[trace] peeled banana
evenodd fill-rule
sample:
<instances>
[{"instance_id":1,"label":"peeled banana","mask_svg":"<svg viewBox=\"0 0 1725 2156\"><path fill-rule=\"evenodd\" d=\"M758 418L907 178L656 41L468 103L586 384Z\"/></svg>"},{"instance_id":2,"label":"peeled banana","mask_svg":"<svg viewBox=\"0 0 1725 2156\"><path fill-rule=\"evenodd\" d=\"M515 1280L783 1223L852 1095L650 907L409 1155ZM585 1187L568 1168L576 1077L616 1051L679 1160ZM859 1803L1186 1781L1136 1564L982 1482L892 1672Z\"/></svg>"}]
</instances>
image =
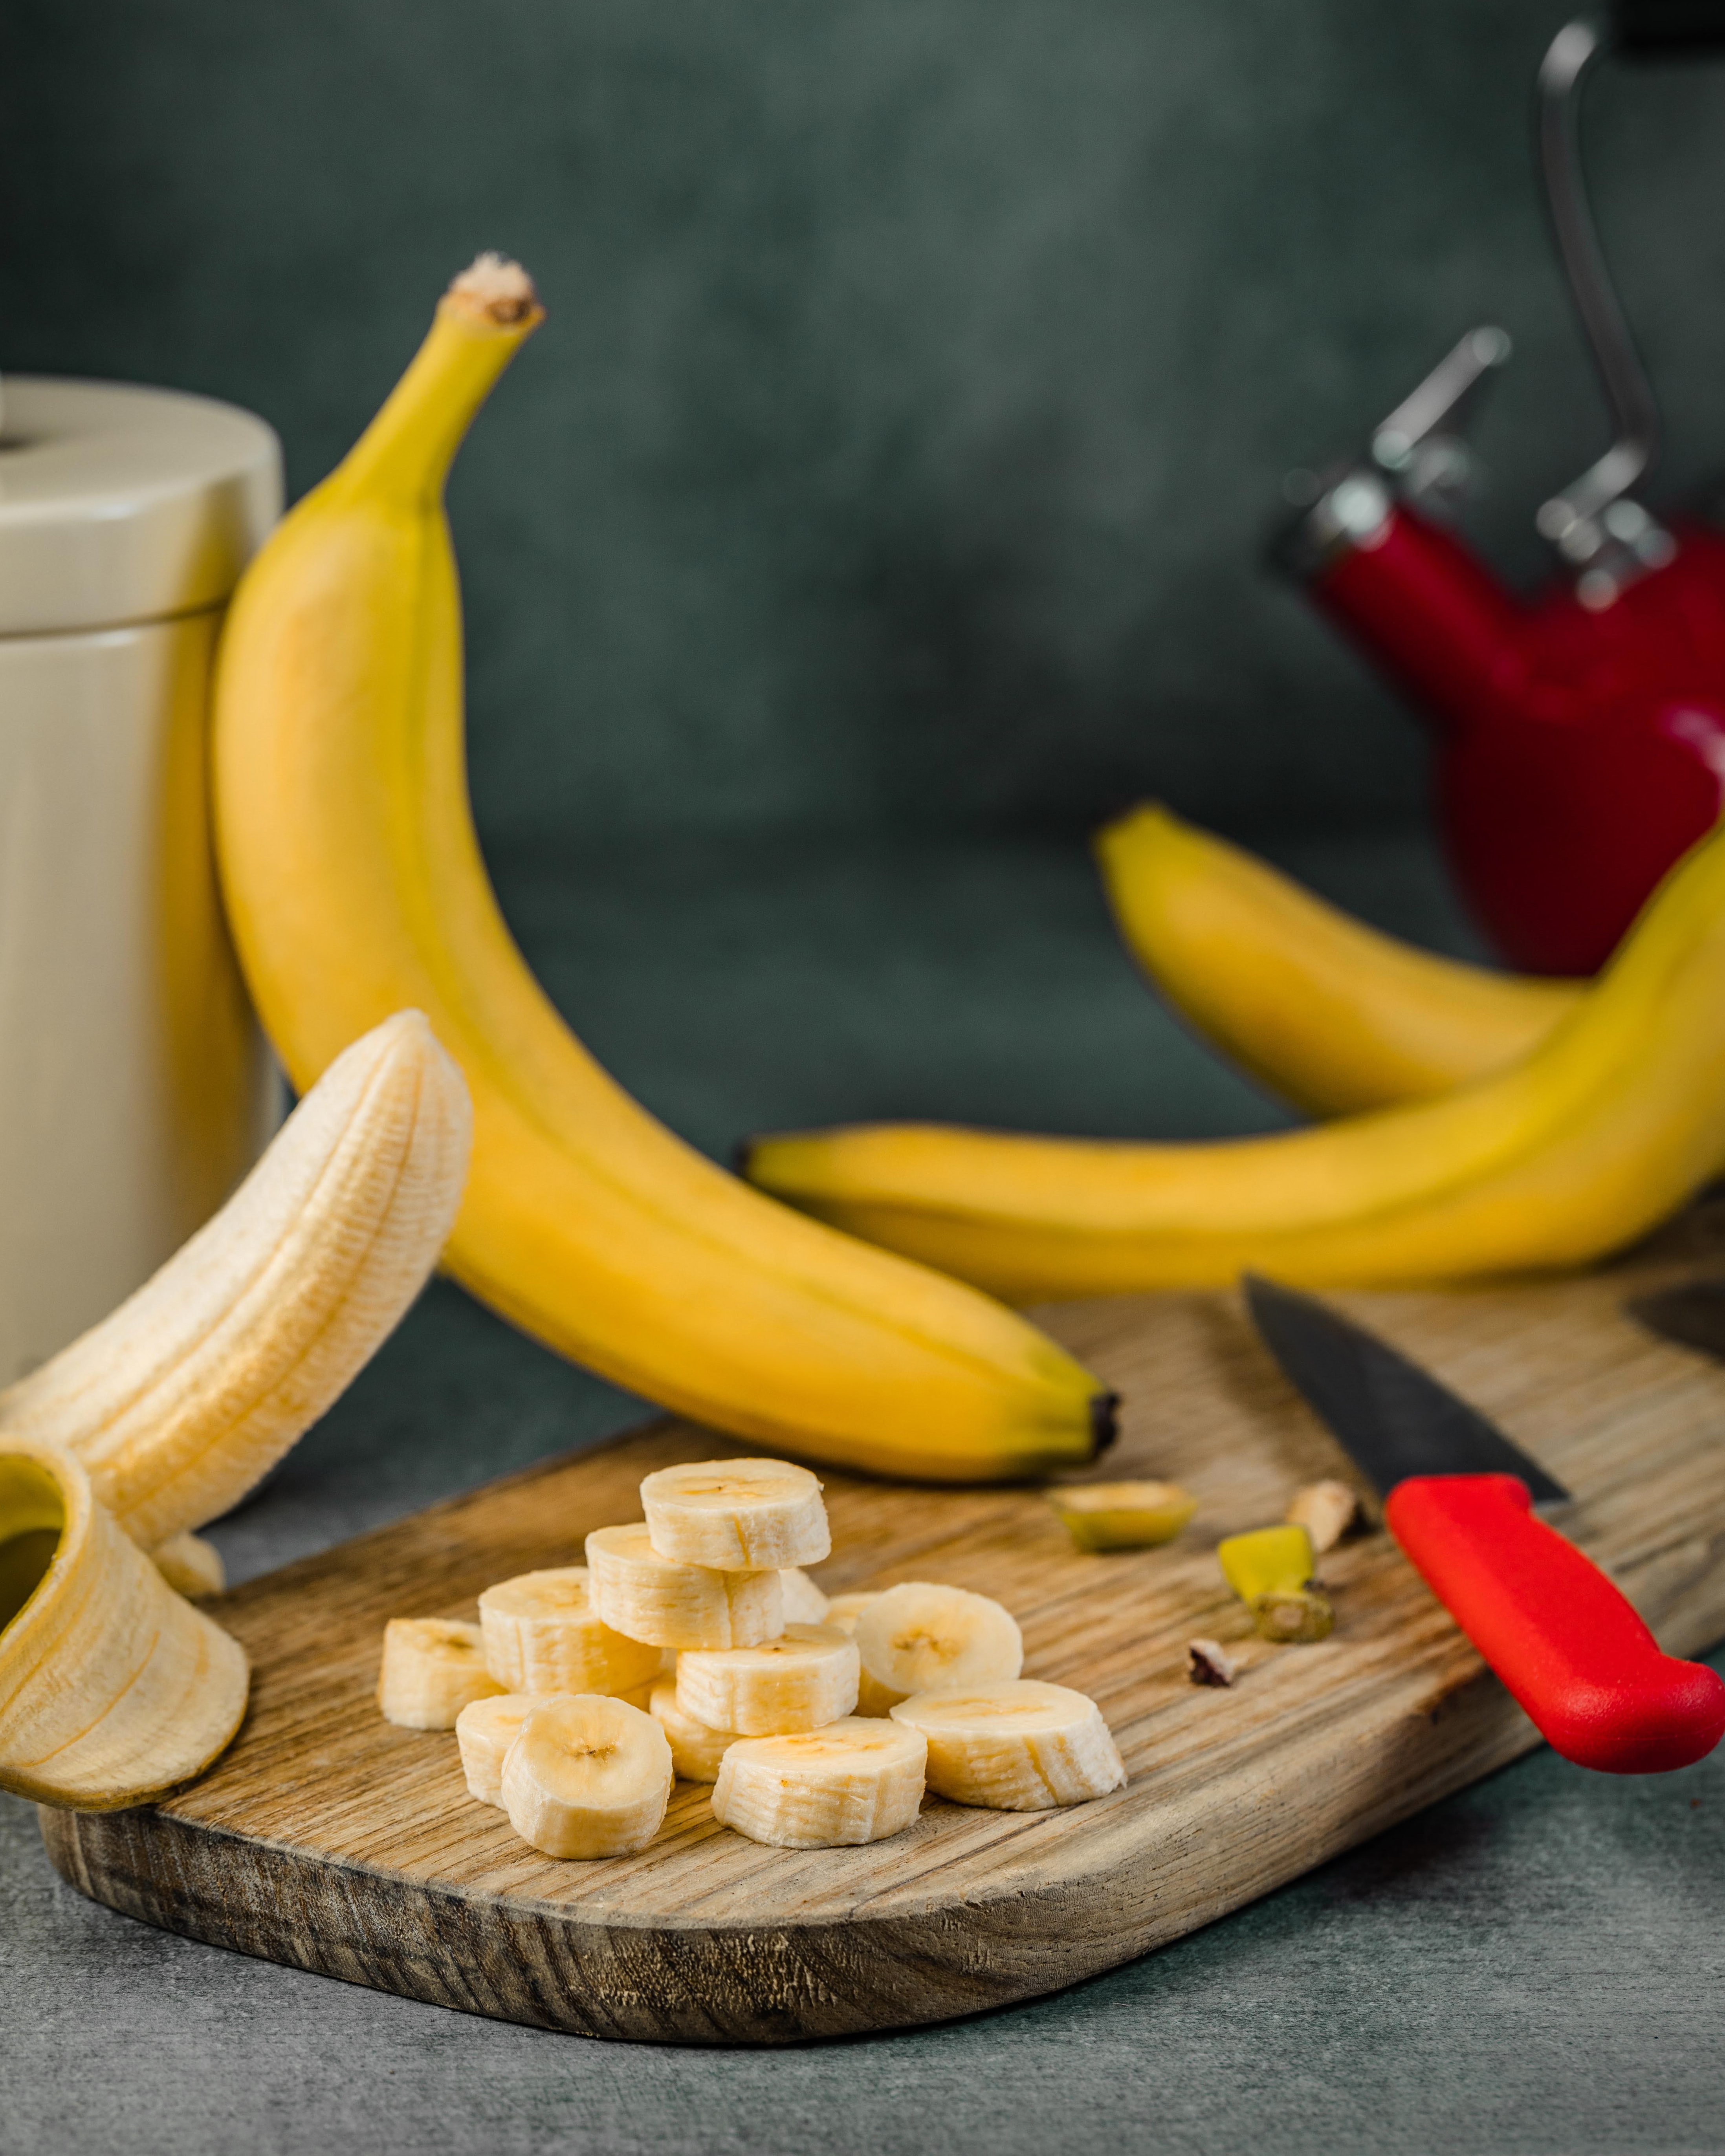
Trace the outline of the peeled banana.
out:
<instances>
[{"instance_id":1,"label":"peeled banana","mask_svg":"<svg viewBox=\"0 0 1725 2156\"><path fill-rule=\"evenodd\" d=\"M593 1607L604 1624L634 1640L673 1649L725 1649L747 1646L777 1637L784 1627L785 1587L779 1570L725 1570L667 1560L655 1552L644 1524L603 1528L588 1535L585 1546Z\"/></svg>"},{"instance_id":2,"label":"peeled banana","mask_svg":"<svg viewBox=\"0 0 1725 2156\"><path fill-rule=\"evenodd\" d=\"M1291 1132L1206 1145L1110 1143L1004 1136L932 1126L874 1126L759 1141L748 1170L763 1186L830 1219L1014 1298L1028 1301L1229 1284L1248 1267L1292 1284L1394 1285L1585 1264L1625 1245L1651 1229L1711 1178L1725 1154L1725 835L1715 833L1670 872L1604 972L1541 1045L1510 1069L1445 1096Z\"/></svg>"},{"instance_id":3,"label":"peeled banana","mask_svg":"<svg viewBox=\"0 0 1725 2156\"><path fill-rule=\"evenodd\" d=\"M859 1649L850 1636L834 1626L792 1625L781 1636L754 1646L716 1651L698 1650L679 1653L675 1681L677 1707L683 1715L710 1729L753 1736L811 1730L852 1714L857 1705Z\"/></svg>"},{"instance_id":4,"label":"peeled banana","mask_svg":"<svg viewBox=\"0 0 1725 2156\"><path fill-rule=\"evenodd\" d=\"M456 1728L461 1712L471 1704L501 1692L504 1688L488 1673L480 1626L457 1620L396 1619L387 1624L377 1697L383 1718L400 1727L426 1731Z\"/></svg>"},{"instance_id":5,"label":"peeled banana","mask_svg":"<svg viewBox=\"0 0 1725 2156\"><path fill-rule=\"evenodd\" d=\"M735 1730L711 1728L684 1712L678 1703L676 1683L673 1678L663 1678L652 1688L649 1708L665 1730L670 1748L676 1775L688 1780L711 1784L716 1778L725 1753L740 1737Z\"/></svg>"},{"instance_id":6,"label":"peeled banana","mask_svg":"<svg viewBox=\"0 0 1725 2156\"><path fill-rule=\"evenodd\" d=\"M786 1622L819 1624L825 1620L829 1605L825 1594L799 1568L793 1567L780 1569L783 1617Z\"/></svg>"},{"instance_id":7,"label":"peeled banana","mask_svg":"<svg viewBox=\"0 0 1725 2156\"><path fill-rule=\"evenodd\" d=\"M74 1809L110 1810L141 1804L189 1779L207 1766L233 1738L245 1710L249 1666L239 1643L176 1594L95 1496L89 1475L69 1451L38 1438L0 1438L0 1787L42 1803Z\"/></svg>"},{"instance_id":8,"label":"peeled banana","mask_svg":"<svg viewBox=\"0 0 1725 2156\"><path fill-rule=\"evenodd\" d=\"M224 629L216 688L215 791L220 860L234 937L256 1006L295 1082L304 1089L365 1029L403 1005L420 1009L467 1075L475 1102L473 1170L446 1259L454 1274L516 1323L622 1384L709 1424L846 1464L939 1480L1009 1479L1087 1460L1112 1431L1110 1397L1065 1350L995 1302L774 1206L672 1136L616 1086L575 1040L526 968L490 892L470 819L463 758L460 598L441 496L448 466L480 403L542 313L524 271L489 256L453 285L408 371L346 462L288 516L246 572Z\"/></svg>"},{"instance_id":9,"label":"peeled banana","mask_svg":"<svg viewBox=\"0 0 1725 2156\"><path fill-rule=\"evenodd\" d=\"M226 1567L218 1550L204 1538L186 1531L157 1546L149 1554L169 1586L191 1601L221 1594L226 1587Z\"/></svg>"},{"instance_id":10,"label":"peeled banana","mask_svg":"<svg viewBox=\"0 0 1725 2156\"><path fill-rule=\"evenodd\" d=\"M470 1139L470 1111L463 1079L418 1011L398 1010L335 1058L224 1208L126 1303L44 1365L0 1394L0 1445L38 1439L67 1446L82 1459L98 1497L141 1546L153 1548L228 1511L333 1402L404 1314L434 1267L459 1203Z\"/></svg>"},{"instance_id":11,"label":"peeled banana","mask_svg":"<svg viewBox=\"0 0 1725 2156\"><path fill-rule=\"evenodd\" d=\"M479 1596L480 1619L486 1666L502 1689L512 1691L621 1694L653 1682L660 1671L660 1648L628 1637L603 1623L593 1606L587 1568L571 1567L536 1571L493 1585Z\"/></svg>"},{"instance_id":12,"label":"peeled banana","mask_svg":"<svg viewBox=\"0 0 1725 2156\"><path fill-rule=\"evenodd\" d=\"M1125 1784L1125 1768L1100 1710L1086 1695L1061 1686L1021 1679L983 1687L932 1691L916 1694L891 1708L891 1719L921 1732L927 1744L927 1783L931 1790L959 1803L996 1810L1039 1810L1086 1802Z\"/></svg>"},{"instance_id":13,"label":"peeled banana","mask_svg":"<svg viewBox=\"0 0 1725 2156\"><path fill-rule=\"evenodd\" d=\"M507 1753L527 1715L548 1700L545 1694L495 1692L472 1701L460 1710L454 1724L459 1756L469 1793L479 1801L501 1809L501 1774Z\"/></svg>"},{"instance_id":14,"label":"peeled banana","mask_svg":"<svg viewBox=\"0 0 1725 2156\"><path fill-rule=\"evenodd\" d=\"M661 1556L687 1563L727 1568L794 1567L825 1558L830 1552L830 1537L819 1481L809 1471L785 1460L745 1458L675 1466L647 1476L641 1484L641 1497L653 1547Z\"/></svg>"},{"instance_id":15,"label":"peeled banana","mask_svg":"<svg viewBox=\"0 0 1725 2156\"><path fill-rule=\"evenodd\" d=\"M913 1823L923 1794L927 1744L920 1732L889 1721L851 1717L803 1733L740 1739L724 1752L711 1803L715 1819L750 1839L769 1845L809 1848L861 1845L889 1837Z\"/></svg>"},{"instance_id":16,"label":"peeled banana","mask_svg":"<svg viewBox=\"0 0 1725 2156\"><path fill-rule=\"evenodd\" d=\"M914 1582L900 1584L878 1595L857 1617L853 1633L861 1663L860 1712L865 1716L884 1716L900 1701L921 1691L997 1683L1017 1679L1023 1664L1023 1641L1017 1622L999 1602L957 1587Z\"/></svg>"},{"instance_id":17,"label":"peeled banana","mask_svg":"<svg viewBox=\"0 0 1725 2156\"><path fill-rule=\"evenodd\" d=\"M1275 1093L1322 1116L1435 1096L1512 1064L1543 1041L1584 991L1574 983L1505 975L1425 952L1357 921L1247 853L1153 804L1140 807L1099 833L1095 847L1121 935L1156 985L1200 1034Z\"/></svg>"},{"instance_id":18,"label":"peeled banana","mask_svg":"<svg viewBox=\"0 0 1725 2156\"><path fill-rule=\"evenodd\" d=\"M588 1696L557 1697L540 1703L525 1717L506 1755L499 1784L502 1804L516 1834L545 1854L561 1858L593 1859L634 1852L649 1843L663 1820L674 1779L670 1749L664 1732L650 1715L616 1698Z\"/></svg>"}]
</instances>

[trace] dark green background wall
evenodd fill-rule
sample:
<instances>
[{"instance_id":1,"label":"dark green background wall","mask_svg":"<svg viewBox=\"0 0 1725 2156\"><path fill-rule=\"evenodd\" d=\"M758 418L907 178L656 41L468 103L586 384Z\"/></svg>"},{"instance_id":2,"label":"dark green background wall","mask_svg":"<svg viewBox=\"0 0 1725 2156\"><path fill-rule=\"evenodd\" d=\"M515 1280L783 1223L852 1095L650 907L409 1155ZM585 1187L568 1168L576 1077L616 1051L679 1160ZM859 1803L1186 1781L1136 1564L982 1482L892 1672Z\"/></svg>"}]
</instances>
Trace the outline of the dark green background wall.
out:
<instances>
[{"instance_id":1,"label":"dark green background wall","mask_svg":"<svg viewBox=\"0 0 1725 2156\"><path fill-rule=\"evenodd\" d=\"M253 405L283 431L296 490L343 450L408 355L441 284L481 245L516 252L538 275L552 315L471 440L453 495L470 598L476 793L487 834L689 824L1076 824L1149 790L1226 825L1361 821L1410 814L1422 780L1417 730L1256 564L1283 469L1345 449L1471 321L1499 318L1517 337L1517 360L1481 433L1497 480L1475 522L1518 574L1535 568L1532 507L1600 447L1602 422L1551 263L1533 186L1527 124L1531 73L1564 7L1527 0L13 0L3 38L1 362L189 385ZM1606 225L1671 422L1667 486L1690 487L1725 454L1725 69L1664 69L1601 82L1589 133Z\"/></svg>"}]
</instances>

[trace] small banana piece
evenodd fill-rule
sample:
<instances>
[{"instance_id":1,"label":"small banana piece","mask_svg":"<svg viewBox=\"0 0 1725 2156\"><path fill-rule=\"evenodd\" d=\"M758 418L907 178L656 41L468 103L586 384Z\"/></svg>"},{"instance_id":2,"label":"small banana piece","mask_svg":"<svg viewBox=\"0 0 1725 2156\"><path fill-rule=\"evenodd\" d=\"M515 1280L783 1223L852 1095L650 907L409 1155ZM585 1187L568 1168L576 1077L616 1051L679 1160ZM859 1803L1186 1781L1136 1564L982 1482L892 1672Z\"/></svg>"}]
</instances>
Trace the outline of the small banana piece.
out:
<instances>
[{"instance_id":1,"label":"small banana piece","mask_svg":"<svg viewBox=\"0 0 1725 2156\"><path fill-rule=\"evenodd\" d=\"M779 1638L755 1646L724 1650L680 1652L675 1679L679 1712L711 1730L757 1736L809 1730L850 1715L856 1707L859 1667L857 1645L844 1631L823 1625L794 1625Z\"/></svg>"},{"instance_id":2,"label":"small banana piece","mask_svg":"<svg viewBox=\"0 0 1725 2156\"><path fill-rule=\"evenodd\" d=\"M1252 855L1152 804L1138 808L1099 833L1095 847L1121 935L1155 984L1197 1030L1243 1069L1294 1105L1323 1116L1436 1096L1516 1062L1545 1039L1584 993L1579 983L1502 974L1433 955L1373 930L1332 907Z\"/></svg>"},{"instance_id":3,"label":"small banana piece","mask_svg":"<svg viewBox=\"0 0 1725 2156\"><path fill-rule=\"evenodd\" d=\"M204 1537L186 1532L175 1536L151 1552L151 1559L170 1586L190 1601L220 1594L226 1588L226 1568L219 1551Z\"/></svg>"},{"instance_id":4,"label":"small banana piece","mask_svg":"<svg viewBox=\"0 0 1725 2156\"><path fill-rule=\"evenodd\" d=\"M397 1726L416 1730L444 1730L455 1727L463 1709L503 1691L488 1671L480 1626L459 1620L393 1619L386 1624L377 1691L378 1707L384 1718Z\"/></svg>"},{"instance_id":5,"label":"small banana piece","mask_svg":"<svg viewBox=\"0 0 1725 2156\"><path fill-rule=\"evenodd\" d=\"M640 1494L653 1547L662 1557L683 1563L727 1569L795 1567L821 1560L830 1553L830 1537L819 1480L807 1470L784 1460L747 1458L682 1465L656 1471L643 1480Z\"/></svg>"},{"instance_id":6,"label":"small banana piece","mask_svg":"<svg viewBox=\"0 0 1725 2156\"><path fill-rule=\"evenodd\" d=\"M1056 1486L1045 1494L1080 1549L1096 1552L1154 1547L1168 1542L1181 1533L1197 1512L1197 1501L1178 1485L1151 1481Z\"/></svg>"},{"instance_id":7,"label":"small banana piece","mask_svg":"<svg viewBox=\"0 0 1725 2156\"><path fill-rule=\"evenodd\" d=\"M477 1801L502 1809L501 1776L505 1758L527 1715L555 1695L497 1692L474 1700L461 1708L454 1724L460 1760L469 1792Z\"/></svg>"},{"instance_id":8,"label":"small banana piece","mask_svg":"<svg viewBox=\"0 0 1725 2156\"><path fill-rule=\"evenodd\" d=\"M927 1743L927 1781L928 1789L959 1804L1004 1810L1037 1811L1086 1802L1125 1784L1127 1772L1097 1705L1084 1694L1061 1686L1023 1679L990 1686L920 1692L893 1707L891 1719L919 1731Z\"/></svg>"},{"instance_id":9,"label":"small banana piece","mask_svg":"<svg viewBox=\"0 0 1725 2156\"><path fill-rule=\"evenodd\" d=\"M1671 870L1604 972L1542 1044L1510 1068L1445 1095L1301 1130L1213 1143L1160 1145L1036 1138L932 1127L869 1127L757 1142L749 1170L767 1187L839 1224L1023 1301L1230 1285L1247 1268L1294 1286L1417 1284L1591 1264L1643 1236L1715 1177L1725 1152L1725 832L1716 829Z\"/></svg>"},{"instance_id":10,"label":"small banana piece","mask_svg":"<svg viewBox=\"0 0 1725 2156\"><path fill-rule=\"evenodd\" d=\"M784 1621L819 1625L825 1620L829 1604L827 1596L799 1568L782 1568L780 1573Z\"/></svg>"},{"instance_id":11,"label":"small banana piece","mask_svg":"<svg viewBox=\"0 0 1725 2156\"><path fill-rule=\"evenodd\" d=\"M228 1511L336 1399L404 1314L434 1267L460 1203L471 1119L464 1080L417 1010L389 1017L331 1062L226 1206L147 1282L106 1319L0 1396L0 1441L38 1438L64 1445L81 1458L99 1498L141 1547L154 1548Z\"/></svg>"},{"instance_id":12,"label":"small banana piece","mask_svg":"<svg viewBox=\"0 0 1725 2156\"><path fill-rule=\"evenodd\" d=\"M863 1611L878 1599L880 1590L846 1592L829 1599L824 1616L819 1621L854 1635L856 1621Z\"/></svg>"},{"instance_id":13,"label":"small banana piece","mask_svg":"<svg viewBox=\"0 0 1725 2156\"><path fill-rule=\"evenodd\" d=\"M627 1637L603 1623L593 1608L587 1568L572 1567L533 1572L492 1585L478 1598L486 1666L504 1691L622 1695L650 1684L660 1672L660 1648Z\"/></svg>"},{"instance_id":14,"label":"small banana piece","mask_svg":"<svg viewBox=\"0 0 1725 2156\"><path fill-rule=\"evenodd\" d=\"M996 1600L955 1587L915 1582L901 1584L880 1594L857 1618L854 1635L861 1661L860 1713L885 1716L899 1701L922 1691L990 1685L1017 1679L1023 1664L1023 1639L1016 1620Z\"/></svg>"},{"instance_id":15,"label":"small banana piece","mask_svg":"<svg viewBox=\"0 0 1725 2156\"><path fill-rule=\"evenodd\" d=\"M740 1738L735 1730L711 1728L685 1713L677 1703L677 1689L674 1679L662 1678L651 1690L649 1710L664 1729L670 1747L675 1773L681 1779L702 1784L716 1781L725 1752Z\"/></svg>"},{"instance_id":16,"label":"small banana piece","mask_svg":"<svg viewBox=\"0 0 1725 2156\"><path fill-rule=\"evenodd\" d=\"M246 571L223 627L214 693L213 795L224 896L244 975L272 1043L301 1091L361 1033L403 1005L423 1009L474 1089L474 1168L444 1260L453 1275L515 1324L622 1385L758 1445L928 1480L1008 1481L1087 1463L1112 1433L1112 1397L1054 1340L994 1301L775 1205L673 1135L611 1080L570 1031L526 966L491 891L472 824L465 765L461 599L443 496L449 465L480 404L542 314L524 270L490 257L454 282L407 373L340 468L296 504Z\"/></svg>"},{"instance_id":17,"label":"small banana piece","mask_svg":"<svg viewBox=\"0 0 1725 2156\"><path fill-rule=\"evenodd\" d=\"M605 1527L588 1534L585 1546L593 1606L604 1624L633 1639L675 1650L741 1647L778 1636L784 1624L784 1589L778 1570L726 1571L666 1559L655 1553L645 1524Z\"/></svg>"},{"instance_id":18,"label":"small banana piece","mask_svg":"<svg viewBox=\"0 0 1725 2156\"><path fill-rule=\"evenodd\" d=\"M0 1444L0 1787L46 1804L97 1811L140 1804L194 1777L228 1745L245 1712L249 1666L239 1643L177 1594L95 1498L90 1478L74 1455L40 1440L8 1438Z\"/></svg>"},{"instance_id":19,"label":"small banana piece","mask_svg":"<svg viewBox=\"0 0 1725 2156\"><path fill-rule=\"evenodd\" d=\"M803 1733L739 1739L724 1753L711 1802L714 1818L752 1840L769 1845L806 1849L855 1845L880 1840L911 1825L917 1816L923 1793L927 1744L920 1732L886 1720L850 1717Z\"/></svg>"},{"instance_id":20,"label":"small banana piece","mask_svg":"<svg viewBox=\"0 0 1725 2156\"><path fill-rule=\"evenodd\" d=\"M674 1778L670 1748L662 1728L650 1715L617 1698L589 1695L553 1698L539 1703L526 1716L506 1755L499 1786L504 1808L516 1832L534 1847L553 1857L593 1859L630 1853L649 1844L662 1823Z\"/></svg>"},{"instance_id":21,"label":"small banana piece","mask_svg":"<svg viewBox=\"0 0 1725 2156\"><path fill-rule=\"evenodd\" d=\"M1354 1522L1360 1511L1357 1492L1341 1481L1328 1479L1300 1487L1291 1500L1286 1516L1287 1522L1306 1528L1313 1553L1319 1555L1333 1547Z\"/></svg>"},{"instance_id":22,"label":"small banana piece","mask_svg":"<svg viewBox=\"0 0 1725 2156\"><path fill-rule=\"evenodd\" d=\"M1312 1644L1327 1636L1334 1626L1333 1606L1314 1582L1315 1555L1310 1534L1304 1524L1289 1523L1226 1537L1218 1545L1216 1555L1229 1585L1251 1612L1255 1629L1263 1638L1281 1644Z\"/></svg>"}]
</instances>

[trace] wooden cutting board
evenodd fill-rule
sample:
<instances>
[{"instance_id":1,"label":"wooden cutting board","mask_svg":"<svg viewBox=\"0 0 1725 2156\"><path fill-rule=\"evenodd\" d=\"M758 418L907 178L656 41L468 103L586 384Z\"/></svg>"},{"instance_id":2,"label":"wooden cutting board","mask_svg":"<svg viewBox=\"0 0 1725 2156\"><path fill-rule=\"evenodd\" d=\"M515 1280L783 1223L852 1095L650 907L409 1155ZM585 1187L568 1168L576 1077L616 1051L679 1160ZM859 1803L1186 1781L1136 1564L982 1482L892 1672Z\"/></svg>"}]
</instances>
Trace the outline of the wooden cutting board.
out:
<instances>
[{"instance_id":1,"label":"wooden cutting board","mask_svg":"<svg viewBox=\"0 0 1725 2156\"><path fill-rule=\"evenodd\" d=\"M690 1425L662 1422L603 1449L510 1478L256 1582L213 1606L254 1659L253 1704L237 1744L203 1781L163 1806L98 1816L42 1812L48 1851L70 1883L116 1909L207 1942L464 2010L583 2034L642 2040L770 2043L932 2021L1049 1991L1143 1953L1254 1898L1531 1748L1536 1733L1381 1531L1344 1545L1322 1562L1338 1614L1333 1637L1312 1647L1263 1644L1223 1585L1212 1550L1220 1535L1276 1520L1298 1482L1348 1471L1340 1453L1282 1380L1230 1295L1069 1305L1048 1322L1125 1396L1124 1439L1105 1471L1178 1478L1201 1501L1194 1527L1162 1551L1081 1556L1034 1491L913 1489L828 1473L834 1553L817 1575L830 1592L916 1578L957 1583L1004 1600L1024 1625L1027 1672L1094 1695L1117 1735L1131 1779L1114 1796L1056 1814L993 1814L930 1799L912 1830L865 1849L796 1853L759 1847L716 1825L705 1787L679 1784L660 1837L638 1856L588 1863L543 1859L465 1790L453 1737L392 1728L372 1704L382 1626L392 1614L472 1617L482 1587L524 1569L578 1561L588 1529L639 1517L638 1481L663 1464L742 1450ZM1633 1264L1581 1281L1466 1292L1350 1295L1338 1299L1486 1409L1576 1493L1563 1526L1619 1578L1673 1652L1695 1653L1725 1635L1725 1367L1652 1339L1620 1313L1625 1293L1688 1274L1725 1243L1719 1215L1696 1216ZM1195 1634L1225 1641L1247 1664L1232 1690L1199 1690L1186 1680L1184 1645Z\"/></svg>"}]
</instances>

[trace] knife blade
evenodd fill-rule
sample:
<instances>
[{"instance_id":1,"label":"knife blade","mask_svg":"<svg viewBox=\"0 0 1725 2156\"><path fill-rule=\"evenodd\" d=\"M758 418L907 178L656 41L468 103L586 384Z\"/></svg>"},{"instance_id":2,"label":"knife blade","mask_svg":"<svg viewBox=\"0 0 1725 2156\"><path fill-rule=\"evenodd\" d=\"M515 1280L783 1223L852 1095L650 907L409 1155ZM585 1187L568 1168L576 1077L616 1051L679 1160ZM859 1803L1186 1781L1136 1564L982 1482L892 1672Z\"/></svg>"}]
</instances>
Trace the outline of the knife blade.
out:
<instances>
[{"instance_id":1,"label":"knife blade","mask_svg":"<svg viewBox=\"0 0 1725 2156\"><path fill-rule=\"evenodd\" d=\"M1381 1492L1385 1522L1400 1548L1554 1749L1577 1764L1608 1773L1653 1773L1688 1765L1712 1750L1725 1731L1725 1681L1705 1666L1666 1656L1638 1613L1601 1569L1531 1509L1568 1496L1564 1488L1478 1411L1414 1363L1324 1302L1250 1274L1243 1282L1253 1322L1283 1371Z\"/></svg>"},{"instance_id":2,"label":"knife blade","mask_svg":"<svg viewBox=\"0 0 1725 2156\"><path fill-rule=\"evenodd\" d=\"M1656 1291L1625 1302L1625 1312L1642 1325L1670 1342L1725 1359L1725 1280L1705 1279Z\"/></svg>"}]
</instances>

